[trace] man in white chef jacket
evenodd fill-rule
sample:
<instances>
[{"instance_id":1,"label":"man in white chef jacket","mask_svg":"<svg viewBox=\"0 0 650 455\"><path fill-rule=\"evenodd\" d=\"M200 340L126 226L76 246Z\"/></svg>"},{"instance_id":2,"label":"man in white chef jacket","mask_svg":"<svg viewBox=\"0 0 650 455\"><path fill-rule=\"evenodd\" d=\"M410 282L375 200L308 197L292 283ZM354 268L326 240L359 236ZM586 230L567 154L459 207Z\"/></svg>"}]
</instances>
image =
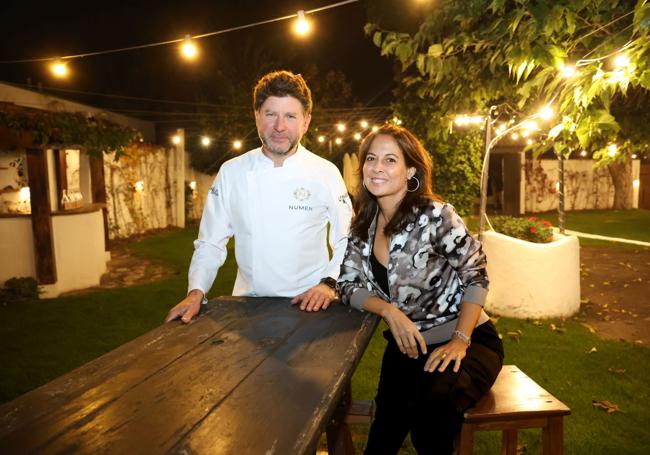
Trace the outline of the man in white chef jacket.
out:
<instances>
[{"instance_id":1,"label":"man in white chef jacket","mask_svg":"<svg viewBox=\"0 0 650 455\"><path fill-rule=\"evenodd\" d=\"M232 295L288 297L303 310L316 311L327 308L336 295L334 287L346 246L352 210L347 191L340 173L334 164L312 153L299 144L310 123L312 104L311 93L302 77L286 71L277 71L262 77L254 89L254 110L256 125L262 146L230 160L223 164L208 194L189 271L188 295L167 314L166 322L179 317L187 324L197 313L227 256L226 244L231 236L235 236L235 253L238 269ZM329 258L326 240L333 249L333 257ZM327 240L327 223L331 225Z\"/></svg>"}]
</instances>

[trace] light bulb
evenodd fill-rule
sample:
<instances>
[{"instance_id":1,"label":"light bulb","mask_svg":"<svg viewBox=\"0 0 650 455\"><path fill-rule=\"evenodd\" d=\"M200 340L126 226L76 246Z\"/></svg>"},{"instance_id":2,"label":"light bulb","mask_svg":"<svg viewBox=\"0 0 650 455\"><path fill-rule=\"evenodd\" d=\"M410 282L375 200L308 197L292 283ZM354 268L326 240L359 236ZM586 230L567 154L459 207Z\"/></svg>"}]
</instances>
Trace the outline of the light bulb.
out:
<instances>
[{"instance_id":1,"label":"light bulb","mask_svg":"<svg viewBox=\"0 0 650 455\"><path fill-rule=\"evenodd\" d=\"M206 147L210 145L211 141L210 137L204 136L201 139L201 144Z\"/></svg>"},{"instance_id":2,"label":"light bulb","mask_svg":"<svg viewBox=\"0 0 650 455\"><path fill-rule=\"evenodd\" d=\"M176 135L172 136L171 140L174 145L179 145L181 142L181 137L179 135Z\"/></svg>"},{"instance_id":3,"label":"light bulb","mask_svg":"<svg viewBox=\"0 0 650 455\"><path fill-rule=\"evenodd\" d=\"M242 147L242 142L239 140L234 140L233 143L233 148L237 150L241 149Z\"/></svg>"},{"instance_id":4,"label":"light bulb","mask_svg":"<svg viewBox=\"0 0 650 455\"><path fill-rule=\"evenodd\" d=\"M361 120L360 123L361 128L365 129L368 128L368 124L369 125L367 121L365 120Z\"/></svg>"},{"instance_id":5,"label":"light bulb","mask_svg":"<svg viewBox=\"0 0 650 455\"><path fill-rule=\"evenodd\" d=\"M193 60L197 57L198 53L198 49L194 43L190 35L186 35L184 40L181 46L181 52L184 58L189 60Z\"/></svg>"},{"instance_id":6,"label":"light bulb","mask_svg":"<svg viewBox=\"0 0 650 455\"><path fill-rule=\"evenodd\" d=\"M310 23L306 20L304 10L297 11L297 19L294 25L294 30L298 35L303 36L309 33L310 29Z\"/></svg>"},{"instance_id":7,"label":"light bulb","mask_svg":"<svg viewBox=\"0 0 650 455\"><path fill-rule=\"evenodd\" d=\"M60 78L64 78L68 76L69 72L67 65L63 60L57 60L50 64L50 70L54 76Z\"/></svg>"},{"instance_id":8,"label":"light bulb","mask_svg":"<svg viewBox=\"0 0 650 455\"><path fill-rule=\"evenodd\" d=\"M319 143L323 143L325 141L325 137L321 135L322 136L318 136L318 139L317 139Z\"/></svg>"},{"instance_id":9,"label":"light bulb","mask_svg":"<svg viewBox=\"0 0 650 455\"><path fill-rule=\"evenodd\" d=\"M337 130L340 132L344 132L346 129L346 125L340 122L337 125Z\"/></svg>"}]
</instances>

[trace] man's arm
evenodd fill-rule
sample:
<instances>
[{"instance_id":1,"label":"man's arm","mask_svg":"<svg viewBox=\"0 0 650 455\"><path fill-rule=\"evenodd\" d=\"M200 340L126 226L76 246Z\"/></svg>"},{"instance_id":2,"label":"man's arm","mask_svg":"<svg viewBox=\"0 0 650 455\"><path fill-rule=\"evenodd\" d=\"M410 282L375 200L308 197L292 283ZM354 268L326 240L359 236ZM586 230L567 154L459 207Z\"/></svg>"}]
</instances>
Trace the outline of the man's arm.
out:
<instances>
[{"instance_id":1,"label":"man's arm","mask_svg":"<svg viewBox=\"0 0 650 455\"><path fill-rule=\"evenodd\" d=\"M225 261L227 254L226 246L229 239L233 234L228 207L225 179L222 171L217 176L207 196L201 220L198 239L194 243L195 250L193 254L188 274L188 295L171 310L166 317L166 323L180 316L182 321L188 323L199 311L201 303L215 280L218 270Z\"/></svg>"}]
</instances>

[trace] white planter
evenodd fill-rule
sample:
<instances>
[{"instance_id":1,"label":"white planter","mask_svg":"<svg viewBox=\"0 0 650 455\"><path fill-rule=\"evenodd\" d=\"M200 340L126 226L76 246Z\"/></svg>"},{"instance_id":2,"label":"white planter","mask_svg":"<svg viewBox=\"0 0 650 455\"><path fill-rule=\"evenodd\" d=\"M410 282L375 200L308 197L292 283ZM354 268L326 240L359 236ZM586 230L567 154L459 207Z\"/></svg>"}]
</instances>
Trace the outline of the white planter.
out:
<instances>
[{"instance_id":1,"label":"white planter","mask_svg":"<svg viewBox=\"0 0 650 455\"><path fill-rule=\"evenodd\" d=\"M580 302L580 266L578 237L572 236L554 235L554 240L549 243L534 243L514 238L492 231L483 233L483 246L488 262L487 267L490 286L485 309L494 314L519 318L546 318L571 316L579 310Z\"/></svg>"}]
</instances>

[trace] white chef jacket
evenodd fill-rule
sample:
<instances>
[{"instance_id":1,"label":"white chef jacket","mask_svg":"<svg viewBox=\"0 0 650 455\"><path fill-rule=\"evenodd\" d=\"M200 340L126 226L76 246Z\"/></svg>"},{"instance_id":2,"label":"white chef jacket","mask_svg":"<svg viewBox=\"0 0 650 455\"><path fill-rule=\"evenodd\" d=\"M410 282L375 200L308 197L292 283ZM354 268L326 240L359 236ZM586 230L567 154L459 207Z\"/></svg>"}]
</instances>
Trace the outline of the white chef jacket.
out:
<instances>
[{"instance_id":1,"label":"white chef jacket","mask_svg":"<svg viewBox=\"0 0 650 455\"><path fill-rule=\"evenodd\" d=\"M226 243L231 236L235 236L235 251L238 271L232 295L293 297L316 285L323 277L337 278L346 248L352 210L346 187L338 170L334 164L299 146L296 152L285 159L283 166L278 167L257 148L224 163L221 168L208 194L201 221L198 239L194 243L195 249L189 269L188 290L199 289L206 295L227 255ZM326 243L328 221L330 226L329 244L334 252L330 261Z\"/></svg>"}]
</instances>

